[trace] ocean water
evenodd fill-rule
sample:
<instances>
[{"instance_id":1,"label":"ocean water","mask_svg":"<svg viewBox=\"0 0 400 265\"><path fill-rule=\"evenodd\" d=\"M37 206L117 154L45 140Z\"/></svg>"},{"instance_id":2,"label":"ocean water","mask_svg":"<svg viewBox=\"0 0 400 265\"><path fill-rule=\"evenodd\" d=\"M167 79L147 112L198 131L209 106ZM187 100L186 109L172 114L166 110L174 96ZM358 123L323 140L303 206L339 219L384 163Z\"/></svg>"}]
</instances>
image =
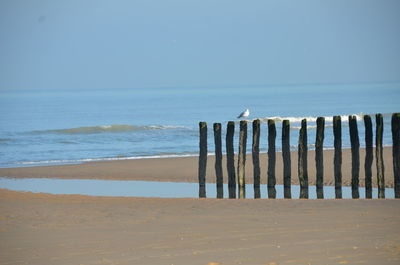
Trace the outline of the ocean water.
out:
<instances>
[{"instance_id":1,"label":"ocean water","mask_svg":"<svg viewBox=\"0 0 400 265\"><path fill-rule=\"evenodd\" d=\"M343 147L350 147L348 131L347 115L353 114L357 115L360 141L364 146L364 126L362 118L364 114L382 113L384 117L384 145L392 145L390 121L392 112L400 112L400 83L371 83L367 84L333 84L277 86L196 88L167 88L83 90L45 90L31 89L14 91L10 90L0 90L0 167L14 167L87 162L92 161L131 159L142 159L156 157L192 156L198 154L198 121L207 121L209 130L209 153L213 152L212 122L221 122L223 126L223 140L227 121L239 121L236 116L246 108L250 109L249 121L258 118L263 121L261 135L260 148L263 153L267 150L267 118L275 119L277 126L277 148L280 149L281 120L288 118L291 122L291 143L293 151L297 149L298 134L301 118L307 118L309 148L312 149L315 141L315 119L319 116L326 116L326 123L324 148L333 148L333 138L331 116L342 115ZM248 127L248 151L251 147L251 123ZM237 124L235 145L237 151L238 124Z\"/></svg>"}]
</instances>

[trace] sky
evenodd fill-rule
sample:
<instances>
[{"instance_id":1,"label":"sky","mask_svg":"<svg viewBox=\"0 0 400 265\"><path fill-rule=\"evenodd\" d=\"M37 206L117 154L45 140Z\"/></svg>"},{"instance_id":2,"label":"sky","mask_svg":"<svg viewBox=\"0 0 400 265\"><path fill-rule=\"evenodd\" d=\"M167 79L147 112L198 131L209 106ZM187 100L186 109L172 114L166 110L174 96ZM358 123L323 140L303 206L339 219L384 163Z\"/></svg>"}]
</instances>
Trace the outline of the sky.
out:
<instances>
[{"instance_id":1,"label":"sky","mask_svg":"<svg viewBox=\"0 0 400 265\"><path fill-rule=\"evenodd\" d=\"M400 0L251 0L247 1L233 0L42 0L0 0L0 90L35 89L96 89L170 87L205 87L292 84L342 83L351 82L400 82Z\"/></svg>"}]
</instances>

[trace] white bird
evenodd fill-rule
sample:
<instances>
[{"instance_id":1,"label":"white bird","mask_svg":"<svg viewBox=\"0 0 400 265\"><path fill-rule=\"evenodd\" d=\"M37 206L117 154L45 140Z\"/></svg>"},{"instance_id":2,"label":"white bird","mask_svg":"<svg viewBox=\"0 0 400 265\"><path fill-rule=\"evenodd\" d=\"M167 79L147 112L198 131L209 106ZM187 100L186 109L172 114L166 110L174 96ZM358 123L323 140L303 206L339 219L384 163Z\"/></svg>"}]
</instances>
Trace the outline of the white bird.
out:
<instances>
[{"instance_id":1,"label":"white bird","mask_svg":"<svg viewBox=\"0 0 400 265\"><path fill-rule=\"evenodd\" d=\"M240 118L247 118L250 114L250 113L249 109L247 109L241 113L237 118L239 119Z\"/></svg>"}]
</instances>

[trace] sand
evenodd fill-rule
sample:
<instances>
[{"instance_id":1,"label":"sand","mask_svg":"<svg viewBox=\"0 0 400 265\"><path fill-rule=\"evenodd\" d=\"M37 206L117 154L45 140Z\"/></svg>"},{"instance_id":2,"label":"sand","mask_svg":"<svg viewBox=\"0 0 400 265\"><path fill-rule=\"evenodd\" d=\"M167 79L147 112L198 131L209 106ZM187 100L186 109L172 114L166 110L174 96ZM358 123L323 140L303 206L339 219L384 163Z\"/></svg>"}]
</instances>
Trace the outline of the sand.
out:
<instances>
[{"instance_id":1,"label":"sand","mask_svg":"<svg viewBox=\"0 0 400 265\"><path fill-rule=\"evenodd\" d=\"M225 264L271 265L282 264L400 264L400 200L244 200L127 198L88 197L77 195L55 195L24 193L0 190L0 264L65 265L74 264L147 264L151 265L180 264L206 265Z\"/></svg>"},{"instance_id":2,"label":"sand","mask_svg":"<svg viewBox=\"0 0 400 265\"><path fill-rule=\"evenodd\" d=\"M181 182L198 182L198 157L186 157L182 158L171 158L149 159L95 162L73 165L43 166L18 168L0 168L0 177L27 178L31 177L36 178L42 177L53 178L105 179L132 180L164 181ZM383 152L385 165L385 186L390 188L394 186L392 157L392 151L391 147L385 147ZM334 185L333 164L333 150L326 150L324 153L324 185ZM343 175L343 186L351 186L351 153L349 149L343 149L343 163L342 167ZM315 151L308 151L308 158L309 180L309 185L315 185ZM207 166L207 175L206 179L207 183L215 183L214 156L209 156ZM283 184L282 158L281 153L277 153L276 173L277 179L277 184ZM246 172L246 183L253 183L253 168L251 154L247 155ZM297 152L292 152L291 156L292 164L292 184L298 184L297 163ZM266 183L267 161L267 154L260 155L262 185ZM364 186L364 167L365 151L362 147L360 150L360 186ZM373 174L373 186L377 188L375 158L372 166ZM226 160L224 156L223 161L224 179L227 184Z\"/></svg>"},{"instance_id":3,"label":"sand","mask_svg":"<svg viewBox=\"0 0 400 265\"><path fill-rule=\"evenodd\" d=\"M0 264L64 265L75 264L129 264L170 265L190 264L197 265L240 264L259 265L296 264L400 264L400 200L364 200L360 199L326 200L304 200L264 199L258 200L129 198L119 197L95 197L76 195L54 195L17 192L0 189ZM0 169L0 176L24 178L30 177L78 178L197 182L197 157L104 162L57 166ZM391 170L391 148L385 148L386 186L393 187L393 174ZM332 185L332 151L325 151L325 184ZM343 163L343 181L345 185L350 185L350 151L345 149ZM312 150L309 155L310 183L315 183L314 156ZM208 165L207 182L215 181L212 155ZM293 183L297 183L297 154L292 153ZM280 155L278 155L277 182L282 184ZM251 183L251 158L248 157L247 183ZM264 153L262 171L265 184L266 156ZM361 170L361 184L363 184L363 170ZM361 150L361 162L365 155Z\"/></svg>"}]
</instances>

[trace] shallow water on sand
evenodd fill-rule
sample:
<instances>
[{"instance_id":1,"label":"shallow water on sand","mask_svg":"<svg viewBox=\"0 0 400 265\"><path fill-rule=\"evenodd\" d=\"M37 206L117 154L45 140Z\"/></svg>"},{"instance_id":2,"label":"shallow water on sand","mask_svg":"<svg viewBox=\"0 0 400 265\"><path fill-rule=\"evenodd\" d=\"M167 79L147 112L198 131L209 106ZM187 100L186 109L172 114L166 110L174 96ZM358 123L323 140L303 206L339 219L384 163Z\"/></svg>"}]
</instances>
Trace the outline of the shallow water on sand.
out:
<instances>
[{"instance_id":1,"label":"shallow water on sand","mask_svg":"<svg viewBox=\"0 0 400 265\"><path fill-rule=\"evenodd\" d=\"M8 178L0 178L0 188L12 190L38 193L61 194L76 194L94 196L112 196L135 197L185 198L198 198L199 185L195 183L166 182L144 181L99 180L89 179L62 179L40 178L26 178L22 179ZM208 198L216 198L217 192L215 183L206 184L206 192ZM332 186L324 186L324 199L335 199L335 188ZM293 199L298 199L300 194L300 187L297 185L291 185L291 194ZM342 194L344 199L353 197L351 187L342 187ZM253 184L246 184L246 198L254 198L254 193ZM283 185L276 185L276 198L284 198L284 193ZM394 188L385 188L385 198L394 198ZM315 187L309 187L309 199L317 199ZM267 191L267 185L261 185L261 198L268 198ZM360 198L365 198L365 188L359 188ZM228 198L228 186L224 183L224 198ZM377 188L373 188L373 198L377 198L378 191Z\"/></svg>"}]
</instances>

